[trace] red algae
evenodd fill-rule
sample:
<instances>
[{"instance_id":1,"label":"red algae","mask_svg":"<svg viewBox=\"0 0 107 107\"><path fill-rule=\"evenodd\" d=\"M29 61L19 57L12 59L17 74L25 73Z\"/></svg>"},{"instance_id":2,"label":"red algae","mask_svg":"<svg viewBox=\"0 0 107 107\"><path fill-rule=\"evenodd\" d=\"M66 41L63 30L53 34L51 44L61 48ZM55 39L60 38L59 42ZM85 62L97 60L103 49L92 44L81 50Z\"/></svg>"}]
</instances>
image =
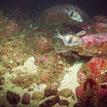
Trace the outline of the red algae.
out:
<instances>
[{"instance_id":1,"label":"red algae","mask_svg":"<svg viewBox=\"0 0 107 107\"><path fill-rule=\"evenodd\" d=\"M77 99L82 98L80 97L84 96L85 93L83 84L79 85L76 89L76 95Z\"/></svg>"},{"instance_id":2,"label":"red algae","mask_svg":"<svg viewBox=\"0 0 107 107\"><path fill-rule=\"evenodd\" d=\"M95 79L96 78L100 75L102 75L100 74L104 72L102 71L106 68L107 64L107 59L103 57L94 57L96 58L92 58L90 61L90 63L89 61L86 65L91 73L92 75L92 77L93 75Z\"/></svg>"}]
</instances>

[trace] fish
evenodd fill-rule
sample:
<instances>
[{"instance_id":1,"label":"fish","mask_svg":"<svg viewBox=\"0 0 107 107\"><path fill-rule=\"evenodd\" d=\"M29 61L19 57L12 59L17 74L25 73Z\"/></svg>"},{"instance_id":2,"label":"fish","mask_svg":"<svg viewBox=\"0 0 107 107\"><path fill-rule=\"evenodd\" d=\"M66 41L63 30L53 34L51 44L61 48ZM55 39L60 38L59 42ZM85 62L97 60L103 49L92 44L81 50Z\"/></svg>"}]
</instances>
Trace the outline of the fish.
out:
<instances>
[{"instance_id":1,"label":"fish","mask_svg":"<svg viewBox=\"0 0 107 107\"><path fill-rule=\"evenodd\" d=\"M83 20L81 16L77 11L73 10L68 11L66 8L65 10L64 10L66 14L67 14L69 18L75 21L82 22L83 22Z\"/></svg>"},{"instance_id":2,"label":"fish","mask_svg":"<svg viewBox=\"0 0 107 107\"><path fill-rule=\"evenodd\" d=\"M85 34L85 30L84 32L82 31L79 32L75 34L67 34L63 35L57 30L56 29L57 33L55 36L57 36L55 37L61 39L63 42L65 46L74 46L78 45L83 44L83 41L80 36L83 36L81 35Z\"/></svg>"},{"instance_id":3,"label":"fish","mask_svg":"<svg viewBox=\"0 0 107 107\"><path fill-rule=\"evenodd\" d=\"M74 5L69 5L67 4L63 6L63 10L64 12L71 20L76 21L80 23L82 23L87 20L89 19L87 14L82 10L78 7Z\"/></svg>"}]
</instances>

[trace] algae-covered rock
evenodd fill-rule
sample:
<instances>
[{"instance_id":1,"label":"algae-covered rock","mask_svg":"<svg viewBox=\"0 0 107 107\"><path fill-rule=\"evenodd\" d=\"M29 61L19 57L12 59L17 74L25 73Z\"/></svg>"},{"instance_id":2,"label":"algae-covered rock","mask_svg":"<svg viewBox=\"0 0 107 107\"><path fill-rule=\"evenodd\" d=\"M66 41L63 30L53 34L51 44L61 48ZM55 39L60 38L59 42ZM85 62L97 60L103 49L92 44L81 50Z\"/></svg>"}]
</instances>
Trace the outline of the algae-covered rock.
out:
<instances>
[{"instance_id":1,"label":"algae-covered rock","mask_svg":"<svg viewBox=\"0 0 107 107\"><path fill-rule=\"evenodd\" d=\"M102 15L97 15L99 16L94 16L93 19L93 25L92 25L95 32L100 33L107 33L107 17Z\"/></svg>"},{"instance_id":2,"label":"algae-covered rock","mask_svg":"<svg viewBox=\"0 0 107 107\"><path fill-rule=\"evenodd\" d=\"M59 91L59 95L64 97L67 98L73 95L73 93L71 89L66 89L68 88L64 89L63 89Z\"/></svg>"},{"instance_id":3,"label":"algae-covered rock","mask_svg":"<svg viewBox=\"0 0 107 107\"><path fill-rule=\"evenodd\" d=\"M32 48L34 49L35 53L38 53L43 54L49 52L53 49L52 37L53 35L50 31L42 29L36 29L38 30L34 30L28 34L27 38L27 42L31 47Z\"/></svg>"},{"instance_id":4,"label":"algae-covered rock","mask_svg":"<svg viewBox=\"0 0 107 107\"><path fill-rule=\"evenodd\" d=\"M23 64L26 59L30 57L33 53L33 51L30 47L26 45L25 40L21 38L17 38L13 37L15 38L11 38L7 40L0 42L2 43L0 49L0 55L2 56L0 56L2 63L2 65L1 66L11 69L16 67L21 64Z\"/></svg>"},{"instance_id":5,"label":"algae-covered rock","mask_svg":"<svg viewBox=\"0 0 107 107\"><path fill-rule=\"evenodd\" d=\"M35 91L32 93L32 100L35 100L40 101L45 97L43 92Z\"/></svg>"}]
</instances>

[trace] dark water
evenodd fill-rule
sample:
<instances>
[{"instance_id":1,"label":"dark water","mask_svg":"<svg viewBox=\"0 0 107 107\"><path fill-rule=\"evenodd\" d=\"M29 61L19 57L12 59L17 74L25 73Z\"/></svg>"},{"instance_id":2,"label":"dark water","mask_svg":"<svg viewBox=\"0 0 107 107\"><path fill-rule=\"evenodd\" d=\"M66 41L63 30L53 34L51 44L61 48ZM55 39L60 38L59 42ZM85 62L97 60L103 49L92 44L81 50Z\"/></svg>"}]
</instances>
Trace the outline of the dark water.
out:
<instances>
[{"instance_id":1,"label":"dark water","mask_svg":"<svg viewBox=\"0 0 107 107\"><path fill-rule=\"evenodd\" d=\"M34 16L38 14L40 12L46 8L50 7L54 5L69 4L74 4L78 6L85 11L86 11L86 12L89 16L102 15L107 15L107 1L105 0L0 0L0 7L4 12L6 14L12 14L13 11L17 8L18 8L22 9L25 13L26 14L30 15L31 16L33 15Z\"/></svg>"}]
</instances>

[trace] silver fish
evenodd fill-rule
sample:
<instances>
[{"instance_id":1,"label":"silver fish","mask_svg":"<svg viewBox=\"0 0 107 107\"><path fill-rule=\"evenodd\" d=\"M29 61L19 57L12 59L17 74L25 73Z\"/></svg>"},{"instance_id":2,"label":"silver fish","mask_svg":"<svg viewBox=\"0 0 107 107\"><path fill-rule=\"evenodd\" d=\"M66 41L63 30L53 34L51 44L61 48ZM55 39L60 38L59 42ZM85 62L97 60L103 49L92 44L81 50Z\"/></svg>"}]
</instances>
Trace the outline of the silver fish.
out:
<instances>
[{"instance_id":1,"label":"silver fish","mask_svg":"<svg viewBox=\"0 0 107 107\"><path fill-rule=\"evenodd\" d=\"M70 19L80 22L83 22L83 20L79 13L78 12L74 10L68 11L65 9L65 13L70 17Z\"/></svg>"},{"instance_id":2,"label":"silver fish","mask_svg":"<svg viewBox=\"0 0 107 107\"><path fill-rule=\"evenodd\" d=\"M70 19L81 23L85 21L86 20L88 20L88 15L78 7L74 5L69 5L67 4L63 6L64 9L63 10L64 12Z\"/></svg>"},{"instance_id":3,"label":"silver fish","mask_svg":"<svg viewBox=\"0 0 107 107\"><path fill-rule=\"evenodd\" d=\"M63 42L65 46L74 46L78 45L83 44L83 39L82 41L81 37L78 37L82 35L81 31L80 33L79 31L78 33L74 35L70 34L69 36L69 34L65 35L62 35L57 29L57 33L56 37L61 39ZM84 31L83 33L85 33Z\"/></svg>"}]
</instances>

